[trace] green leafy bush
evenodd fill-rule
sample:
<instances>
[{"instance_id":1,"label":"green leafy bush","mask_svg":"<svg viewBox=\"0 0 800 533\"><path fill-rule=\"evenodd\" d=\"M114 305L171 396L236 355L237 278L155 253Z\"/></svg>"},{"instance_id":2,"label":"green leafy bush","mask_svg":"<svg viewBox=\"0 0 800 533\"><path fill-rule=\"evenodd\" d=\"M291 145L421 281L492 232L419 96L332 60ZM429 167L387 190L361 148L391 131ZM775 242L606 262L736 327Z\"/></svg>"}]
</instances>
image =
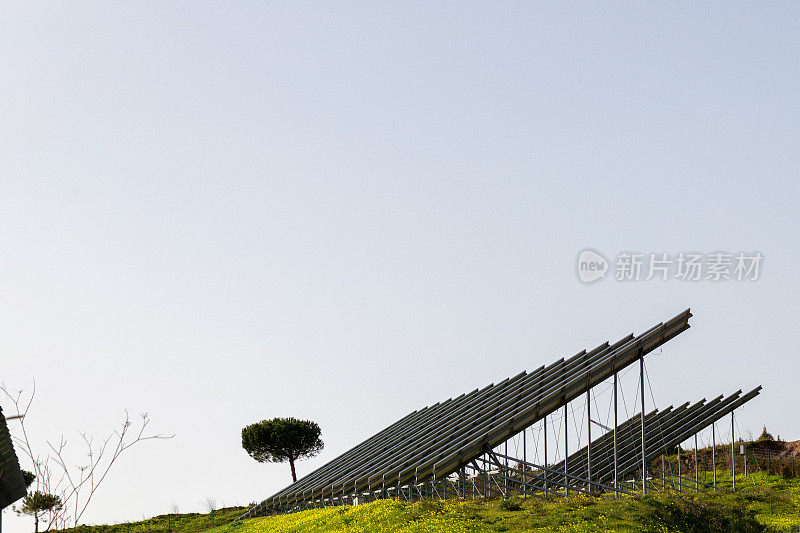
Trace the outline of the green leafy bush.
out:
<instances>
[{"instance_id":1,"label":"green leafy bush","mask_svg":"<svg viewBox=\"0 0 800 533\"><path fill-rule=\"evenodd\" d=\"M519 511L522 507L522 503L519 497L515 496L507 497L502 499L499 506L501 510L510 511Z\"/></svg>"}]
</instances>

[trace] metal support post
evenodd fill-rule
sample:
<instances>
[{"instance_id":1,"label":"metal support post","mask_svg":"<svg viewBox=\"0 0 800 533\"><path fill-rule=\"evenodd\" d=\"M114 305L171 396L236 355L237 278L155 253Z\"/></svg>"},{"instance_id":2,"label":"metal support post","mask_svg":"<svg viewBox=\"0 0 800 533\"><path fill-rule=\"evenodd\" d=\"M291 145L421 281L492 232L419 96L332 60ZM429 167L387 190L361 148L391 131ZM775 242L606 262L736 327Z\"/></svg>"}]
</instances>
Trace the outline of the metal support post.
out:
<instances>
[{"instance_id":1,"label":"metal support post","mask_svg":"<svg viewBox=\"0 0 800 533\"><path fill-rule=\"evenodd\" d=\"M592 477L592 468L591 433L591 405L590 390L587 390L586 395L587 417L587 479L589 482L589 490L592 491L592 487L591 483Z\"/></svg>"},{"instance_id":2,"label":"metal support post","mask_svg":"<svg viewBox=\"0 0 800 533\"><path fill-rule=\"evenodd\" d=\"M682 492L682 488L681 465L681 450L680 444L677 448L677 460L678 482L678 490Z\"/></svg>"},{"instance_id":3,"label":"metal support post","mask_svg":"<svg viewBox=\"0 0 800 533\"><path fill-rule=\"evenodd\" d=\"M697 452L698 448L697 435L695 432L694 439L694 463L695 479L696 491L699 491L698 466L698 457Z\"/></svg>"},{"instance_id":4,"label":"metal support post","mask_svg":"<svg viewBox=\"0 0 800 533\"><path fill-rule=\"evenodd\" d=\"M613 403L614 419L613 442L614 479L615 497L618 498L620 494L616 491L619 489L618 470L618 454L617 441L618 419L618 375L616 371L614 374L613 387Z\"/></svg>"},{"instance_id":5,"label":"metal support post","mask_svg":"<svg viewBox=\"0 0 800 533\"><path fill-rule=\"evenodd\" d=\"M543 473L544 478L543 483L545 494L547 494L548 484L547 478L548 476L548 452L547 423L547 416L545 416L543 429L544 435L544 467L545 469Z\"/></svg>"},{"instance_id":6,"label":"metal support post","mask_svg":"<svg viewBox=\"0 0 800 533\"><path fill-rule=\"evenodd\" d=\"M472 491L472 498L473 500L477 499L479 494L478 489L478 485L475 484L475 480L474 480L469 484L473 486L470 490Z\"/></svg>"},{"instance_id":7,"label":"metal support post","mask_svg":"<svg viewBox=\"0 0 800 533\"><path fill-rule=\"evenodd\" d=\"M568 454L568 409L567 400L565 396L564 401L565 401L564 410L564 474L564 478L565 490L566 496L569 496L569 489L568 466L568 460L567 462Z\"/></svg>"},{"instance_id":8,"label":"metal support post","mask_svg":"<svg viewBox=\"0 0 800 533\"><path fill-rule=\"evenodd\" d=\"M715 491L717 487L717 479L716 464L715 455L716 449L715 426L715 421L712 425L712 456L713 478L713 487Z\"/></svg>"},{"instance_id":9,"label":"metal support post","mask_svg":"<svg viewBox=\"0 0 800 533\"><path fill-rule=\"evenodd\" d=\"M735 422L734 417L734 413L732 410L731 415L731 459L732 481L732 489L735 493L736 487L736 478L735 455L735 436L734 429Z\"/></svg>"},{"instance_id":10,"label":"metal support post","mask_svg":"<svg viewBox=\"0 0 800 533\"><path fill-rule=\"evenodd\" d=\"M641 409L641 446L642 480L643 494L647 495L647 471L645 433L645 399L644 376L644 358L643 354L639 356L640 362L640 375Z\"/></svg>"},{"instance_id":11,"label":"metal support post","mask_svg":"<svg viewBox=\"0 0 800 533\"><path fill-rule=\"evenodd\" d=\"M508 496L508 439L504 443L504 454L506 458L504 461L505 466L504 477L504 492L505 492L504 496Z\"/></svg>"},{"instance_id":12,"label":"metal support post","mask_svg":"<svg viewBox=\"0 0 800 533\"><path fill-rule=\"evenodd\" d=\"M527 429L524 429L522 434L523 446L523 473L522 477L523 485L523 498L526 499L527 497L527 453L526 437Z\"/></svg>"},{"instance_id":13,"label":"metal support post","mask_svg":"<svg viewBox=\"0 0 800 533\"><path fill-rule=\"evenodd\" d=\"M479 472L483 474L481 477L481 485L483 490L483 494L488 495L488 489L489 483L488 476L489 476L488 472L489 468L486 467L487 463L486 462L485 455L484 453L482 465L484 465L484 470L479 470Z\"/></svg>"}]
</instances>

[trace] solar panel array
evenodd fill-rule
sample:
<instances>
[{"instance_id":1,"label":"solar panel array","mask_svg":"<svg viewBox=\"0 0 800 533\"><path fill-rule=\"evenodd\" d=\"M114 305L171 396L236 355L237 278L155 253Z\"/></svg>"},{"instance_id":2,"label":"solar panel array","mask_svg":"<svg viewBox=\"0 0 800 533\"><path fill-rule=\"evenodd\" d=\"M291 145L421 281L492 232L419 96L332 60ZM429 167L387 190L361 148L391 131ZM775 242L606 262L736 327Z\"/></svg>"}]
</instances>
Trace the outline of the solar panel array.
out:
<instances>
[{"instance_id":1,"label":"solar panel array","mask_svg":"<svg viewBox=\"0 0 800 533\"><path fill-rule=\"evenodd\" d=\"M5 418L2 413L2 409L0 407L0 509L5 508L26 495L26 486L15 451L14 451L12 438L8 430Z\"/></svg>"},{"instance_id":2,"label":"solar panel array","mask_svg":"<svg viewBox=\"0 0 800 533\"><path fill-rule=\"evenodd\" d=\"M655 410L645 416L645 441L646 457L648 462L662 455L673 453L679 444L754 398L760 393L760 386L742 396L740 390L727 397L721 395L709 402L704 399L690 406L688 402L676 408L671 406L661 411ZM637 415L617 427L618 467L618 480L641 469L641 416ZM592 459L592 481L603 483L612 483L614 478L613 459L613 432L609 432L591 443ZM587 446L569 455L567 467L570 474L584 479L588 478L587 457ZM552 466L554 471L563 471L564 465L562 461Z\"/></svg>"},{"instance_id":3,"label":"solar panel array","mask_svg":"<svg viewBox=\"0 0 800 533\"><path fill-rule=\"evenodd\" d=\"M573 356L485 387L410 414L249 510L242 518L268 513L274 508L286 509L310 500L323 501L346 491L353 494L371 491L386 485L398 486L426 479L439 479L455 472L483 453L485 449L495 447L631 364L689 328L691 313L689 309L670 319L656 325L638 336L631 334L612 344L607 342L589 351L584 350Z\"/></svg>"}]
</instances>

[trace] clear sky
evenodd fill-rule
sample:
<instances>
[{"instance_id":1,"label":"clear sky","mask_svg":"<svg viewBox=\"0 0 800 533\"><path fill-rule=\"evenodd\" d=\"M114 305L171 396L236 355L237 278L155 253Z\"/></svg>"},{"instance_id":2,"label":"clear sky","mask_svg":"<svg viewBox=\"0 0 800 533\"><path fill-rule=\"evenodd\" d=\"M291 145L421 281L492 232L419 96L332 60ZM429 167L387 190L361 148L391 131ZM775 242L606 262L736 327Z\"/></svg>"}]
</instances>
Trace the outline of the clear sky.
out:
<instances>
[{"instance_id":1,"label":"clear sky","mask_svg":"<svg viewBox=\"0 0 800 533\"><path fill-rule=\"evenodd\" d=\"M164 513L174 501L185 511L198 511L207 495L228 506L266 498L290 480L289 466L256 464L240 447L240 429L253 421L282 415L313 419L321 425L326 448L318 458L298 464L301 476L410 411L633 332L638 332L691 306L693 327L647 361L654 394L660 407L763 384L763 394L740 413L739 425L757 433L763 424L787 439L799 439L796 336L799 268L800 6L796 3L751 3L383 2L3 2L0 12L0 378L9 387L39 387L28 425L38 443L65 434L76 447L79 430L101 435L119 423L125 409L150 412L153 431L176 434L170 441L145 443L122 456L85 517L87 523L119 522ZM576 255L589 247L611 260L620 252L760 252L764 258L758 281L615 281L582 284L576 274ZM5 512L7 531L26 532L30 524Z\"/></svg>"}]
</instances>

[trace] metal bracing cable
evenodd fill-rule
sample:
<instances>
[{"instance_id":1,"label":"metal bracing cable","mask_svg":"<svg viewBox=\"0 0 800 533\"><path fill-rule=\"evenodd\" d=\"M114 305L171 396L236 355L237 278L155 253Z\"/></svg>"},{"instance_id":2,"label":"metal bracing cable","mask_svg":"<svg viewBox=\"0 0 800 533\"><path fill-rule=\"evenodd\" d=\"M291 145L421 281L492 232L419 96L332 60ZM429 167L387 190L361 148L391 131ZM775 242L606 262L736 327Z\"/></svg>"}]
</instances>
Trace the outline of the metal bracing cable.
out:
<instances>
[{"instance_id":1,"label":"metal bracing cable","mask_svg":"<svg viewBox=\"0 0 800 533\"><path fill-rule=\"evenodd\" d=\"M664 455L668 455L669 450L668 449L661 421L661 417L657 415L656 420L658 427L660 436L664 451ZM647 366L645 363L643 366L646 380L650 394L653 407L657 409L657 404L655 400L651 382L649 378L649 374L647 371ZM670 474L672 474L672 468L671 464L667 466L669 466ZM659 353L663 352L663 348Z\"/></svg>"},{"instance_id":2,"label":"metal bracing cable","mask_svg":"<svg viewBox=\"0 0 800 533\"><path fill-rule=\"evenodd\" d=\"M622 383L624 376L628 373L626 372L619 376L618 385L618 389L622 398L625 411L625 419L631 418L630 417L624 392L624 387Z\"/></svg>"},{"instance_id":3,"label":"metal bracing cable","mask_svg":"<svg viewBox=\"0 0 800 533\"><path fill-rule=\"evenodd\" d=\"M613 413L614 400L613 391L609 398L608 402L608 406L606 418L606 426L610 426L611 422L612 413Z\"/></svg>"},{"instance_id":4,"label":"metal bracing cable","mask_svg":"<svg viewBox=\"0 0 800 533\"><path fill-rule=\"evenodd\" d=\"M559 445L561 430L562 416L557 416L559 429L555 429L555 422L551 422L553 425L555 441L555 447L554 460L558 460L560 458L559 453Z\"/></svg>"},{"instance_id":5,"label":"metal bracing cable","mask_svg":"<svg viewBox=\"0 0 800 533\"><path fill-rule=\"evenodd\" d=\"M567 412L571 413L579 409L583 409L587 403L584 400L581 404L574 406L570 409L569 407ZM629 373L633 367L630 366L621 372L619 377L620 379ZM602 394L608 390L613 386L613 382L611 383L607 383L605 388L601 390L599 394ZM573 400L568 403L574 404L575 400ZM600 383L594 387L596 388L600 386Z\"/></svg>"},{"instance_id":6,"label":"metal bracing cable","mask_svg":"<svg viewBox=\"0 0 800 533\"><path fill-rule=\"evenodd\" d=\"M573 401L568 403L567 408L568 415L572 415L573 423L576 433L577 445L580 449L582 442L582 430L585 419L585 412L586 402L585 400L577 404ZM556 438L559 438L563 429L561 417L558 417L558 428L555 427L555 422L550 422L551 426L555 432ZM516 454L519 450L517 440L520 438L521 432L508 439L514 442ZM594 398L596 413L600 412L599 406L597 400L597 394L593 388L592 393ZM601 395L612 387L614 382L606 384L605 388L600 391ZM579 424L575 418L575 411L581 410L581 419ZM561 440L556 440L556 453L559 453L558 443L559 445ZM632 367L628 367L621 375L623 376L629 372ZM606 419L606 426L610 418L610 406ZM539 434L543 431L540 427ZM538 458L538 446L536 452ZM560 458L560 454L556 457ZM541 420L546 420L546 417Z\"/></svg>"},{"instance_id":7,"label":"metal bracing cable","mask_svg":"<svg viewBox=\"0 0 800 533\"><path fill-rule=\"evenodd\" d=\"M647 365L643 364L646 380L650 394L652 403L654 408L657 408L657 404L655 400L653 391L652 387L647 370ZM665 453L668 452L663 430L663 427L661 423L660 417L657 416L656 419Z\"/></svg>"},{"instance_id":8,"label":"metal bracing cable","mask_svg":"<svg viewBox=\"0 0 800 533\"><path fill-rule=\"evenodd\" d=\"M600 415L600 411L597 399L597 395L595 390L592 390L591 392L593 400L594 400L595 413L597 413L597 417L599 421ZM608 425L608 415L607 417L605 426L607 427ZM591 419L590 422L591 424Z\"/></svg>"},{"instance_id":9,"label":"metal bracing cable","mask_svg":"<svg viewBox=\"0 0 800 533\"><path fill-rule=\"evenodd\" d=\"M734 417L735 424L739 435L741 440L743 434L740 427L738 423L738 417Z\"/></svg>"},{"instance_id":10,"label":"metal bracing cable","mask_svg":"<svg viewBox=\"0 0 800 533\"><path fill-rule=\"evenodd\" d=\"M613 387L613 377L611 382L606 384L605 388L603 388L598 394L594 388L592 391L592 395L594 396L596 413L597 412L599 416L600 410L597 399L597 395L602 395L607 391ZM611 417L613 409L613 392L609 399L605 423L606 427L610 426ZM618 390L621 390L621 379L630 372L633 368L632 366L627 368L618 375ZM627 405L625 405L626 415L626 419L628 414ZM625 403L624 396L623 392L623 403Z\"/></svg>"},{"instance_id":11,"label":"metal bracing cable","mask_svg":"<svg viewBox=\"0 0 800 533\"><path fill-rule=\"evenodd\" d=\"M586 401L583 401L580 405L569 410L570 414L572 414L573 422L575 427L577 440L577 447L581 449L582 430L586 416ZM594 399L595 407L595 412L599 414L600 410L597 400L597 394L595 390L591 388L591 393ZM613 397L610 401L606 419L606 426L608 426L611 414L611 410L613 406ZM579 425L575 420L575 411L579 409L581 412L581 417ZM607 385L600 393L601 394L613 387L613 382ZM629 367L625 373L631 370Z\"/></svg>"},{"instance_id":12,"label":"metal bracing cable","mask_svg":"<svg viewBox=\"0 0 800 533\"><path fill-rule=\"evenodd\" d=\"M534 442L534 452L535 462L539 463L539 443L541 439L542 434L545 422L543 421L539 426L535 441ZM532 430L533 432L533 427Z\"/></svg>"},{"instance_id":13,"label":"metal bracing cable","mask_svg":"<svg viewBox=\"0 0 800 533\"><path fill-rule=\"evenodd\" d=\"M531 458L535 458L534 461L538 461L538 455L537 453L538 449L538 445L539 435L537 427L532 426L528 429L530 429L530 435L531 443L528 444L528 450L531 450L531 444L533 445Z\"/></svg>"},{"instance_id":14,"label":"metal bracing cable","mask_svg":"<svg viewBox=\"0 0 800 533\"><path fill-rule=\"evenodd\" d=\"M583 423L585 412L585 408L586 402L583 402L582 407L585 407L581 411L581 421L579 425L576 421L575 414L575 409L572 410L572 415L573 425L575 426L577 441L577 447L580 448L581 446L581 428L583 427Z\"/></svg>"},{"instance_id":15,"label":"metal bracing cable","mask_svg":"<svg viewBox=\"0 0 800 533\"><path fill-rule=\"evenodd\" d=\"M584 423L586 411L586 400L576 405L572 405L572 409L568 407L568 413L572 415L574 428L575 426L577 441L577 447L580 448L582 441L582 428L584 427ZM611 412L613 405L613 396L609 403L609 407L606 418L606 426L608 426L611 416ZM597 400L597 393L593 388L591 391L594 398L596 413L600 412L599 406ZM581 418L580 423L577 423L575 419L575 410L581 410ZM608 384L600 392L601 395L613 387L613 382ZM628 367L621 375L620 378L630 372L632 367ZM627 416L627 405L625 405L626 413ZM560 426L557 435L560 435ZM625 402L624 397L624 392L623 395L623 402Z\"/></svg>"},{"instance_id":16,"label":"metal bracing cable","mask_svg":"<svg viewBox=\"0 0 800 533\"><path fill-rule=\"evenodd\" d=\"M613 391L608 400L608 405L606 417L605 422L605 427L610 427L611 423L610 421L613 410L614 400ZM613 377L612 382L603 392L608 389L613 387ZM598 409L598 415L599 413L599 407ZM613 428L610 429L613 431Z\"/></svg>"}]
</instances>

